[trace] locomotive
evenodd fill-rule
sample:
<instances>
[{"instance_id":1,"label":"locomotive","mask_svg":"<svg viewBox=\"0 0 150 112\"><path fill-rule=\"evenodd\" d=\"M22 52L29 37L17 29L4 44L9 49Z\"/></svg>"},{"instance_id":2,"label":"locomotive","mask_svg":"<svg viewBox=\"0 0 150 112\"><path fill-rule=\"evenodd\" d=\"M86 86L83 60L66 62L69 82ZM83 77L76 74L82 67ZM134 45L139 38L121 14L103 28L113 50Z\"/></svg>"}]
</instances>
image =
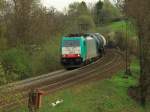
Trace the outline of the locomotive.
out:
<instances>
[{"instance_id":1,"label":"locomotive","mask_svg":"<svg viewBox=\"0 0 150 112\"><path fill-rule=\"evenodd\" d=\"M70 34L62 38L61 47L61 63L66 69L80 67L87 64L92 62L96 60L101 57L105 52L106 41L104 37L104 36L100 35L102 34L96 33L88 33L84 34Z\"/></svg>"}]
</instances>

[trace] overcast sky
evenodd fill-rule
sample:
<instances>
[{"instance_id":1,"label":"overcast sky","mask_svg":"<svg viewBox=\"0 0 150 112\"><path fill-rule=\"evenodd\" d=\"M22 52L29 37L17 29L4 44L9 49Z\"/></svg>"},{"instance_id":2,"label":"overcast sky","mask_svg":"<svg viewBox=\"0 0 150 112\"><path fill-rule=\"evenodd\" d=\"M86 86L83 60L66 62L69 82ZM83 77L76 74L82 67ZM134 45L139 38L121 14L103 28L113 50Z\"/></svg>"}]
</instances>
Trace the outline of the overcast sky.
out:
<instances>
[{"instance_id":1,"label":"overcast sky","mask_svg":"<svg viewBox=\"0 0 150 112\"><path fill-rule=\"evenodd\" d=\"M74 2L77 1L79 2L84 1L87 3L94 3L100 0L41 0L42 4L47 7L51 7L52 6L56 8L57 10L62 11L64 11L62 10L66 7L67 8L69 4Z\"/></svg>"}]
</instances>

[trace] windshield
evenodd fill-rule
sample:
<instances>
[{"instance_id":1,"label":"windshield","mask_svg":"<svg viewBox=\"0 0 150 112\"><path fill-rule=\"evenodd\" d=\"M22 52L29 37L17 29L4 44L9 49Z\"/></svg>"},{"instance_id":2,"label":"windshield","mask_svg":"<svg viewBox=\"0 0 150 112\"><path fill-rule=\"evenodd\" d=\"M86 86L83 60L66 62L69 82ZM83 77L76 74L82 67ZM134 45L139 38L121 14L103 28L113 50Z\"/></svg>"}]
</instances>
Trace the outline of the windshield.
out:
<instances>
[{"instance_id":1,"label":"windshield","mask_svg":"<svg viewBox=\"0 0 150 112\"><path fill-rule=\"evenodd\" d=\"M66 40L64 41L63 42L63 47L79 47L80 45L80 41L78 40Z\"/></svg>"}]
</instances>

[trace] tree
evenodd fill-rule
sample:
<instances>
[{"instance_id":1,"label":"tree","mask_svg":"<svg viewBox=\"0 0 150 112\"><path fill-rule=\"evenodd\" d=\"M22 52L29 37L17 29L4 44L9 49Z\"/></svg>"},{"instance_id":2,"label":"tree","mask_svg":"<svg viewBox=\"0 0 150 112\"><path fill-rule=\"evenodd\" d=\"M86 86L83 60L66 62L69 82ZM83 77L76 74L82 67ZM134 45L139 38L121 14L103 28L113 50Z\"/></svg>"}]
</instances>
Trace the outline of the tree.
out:
<instances>
[{"instance_id":1,"label":"tree","mask_svg":"<svg viewBox=\"0 0 150 112\"><path fill-rule=\"evenodd\" d=\"M120 9L122 11L123 11L124 5L124 0L113 0L114 4L115 2L116 7Z\"/></svg>"},{"instance_id":2,"label":"tree","mask_svg":"<svg viewBox=\"0 0 150 112\"><path fill-rule=\"evenodd\" d=\"M5 20L6 22L5 17L5 13L4 9L5 11L5 6L6 4L4 0L1 0L0 3L0 51L6 49L7 47L7 40L4 36L6 32L6 29Z\"/></svg>"},{"instance_id":3,"label":"tree","mask_svg":"<svg viewBox=\"0 0 150 112\"><path fill-rule=\"evenodd\" d=\"M93 31L91 30L94 29L95 25L91 14L90 11L87 6L85 2L81 2L81 3L76 2L72 4L70 4L68 12L68 20L69 22L67 24L69 33L76 32L76 33L81 32ZM69 26L72 25L72 27Z\"/></svg>"},{"instance_id":4,"label":"tree","mask_svg":"<svg viewBox=\"0 0 150 112\"><path fill-rule=\"evenodd\" d=\"M92 17L85 15L81 16L79 16L78 19L78 24L80 28L80 32L84 33L85 32L90 32L94 29L95 25L93 20Z\"/></svg>"},{"instance_id":5,"label":"tree","mask_svg":"<svg viewBox=\"0 0 150 112\"><path fill-rule=\"evenodd\" d=\"M9 36L9 41L15 45L21 42L23 44L28 43L31 38L29 34L31 25L31 19L33 11L33 7L34 9L36 2L37 4L37 0L35 3L35 0L12 0L12 7L11 9L13 10L12 15L10 27L11 33Z\"/></svg>"},{"instance_id":6,"label":"tree","mask_svg":"<svg viewBox=\"0 0 150 112\"><path fill-rule=\"evenodd\" d=\"M105 23L110 22L121 17L121 15L120 10L116 7L108 0L104 0L102 11L101 10L102 22Z\"/></svg>"},{"instance_id":7,"label":"tree","mask_svg":"<svg viewBox=\"0 0 150 112\"><path fill-rule=\"evenodd\" d=\"M137 27L138 31L140 54L140 82L139 88L140 87L141 104L144 105L145 105L147 99L148 101L148 92L150 92L150 57L149 59L150 55L150 37L149 39L150 35L149 31L150 27L150 19L149 21L150 14L149 9L150 11L150 1L148 0L139 0L141 1L135 0L125 0L125 10L127 15L133 18L136 22Z\"/></svg>"},{"instance_id":8,"label":"tree","mask_svg":"<svg viewBox=\"0 0 150 112\"><path fill-rule=\"evenodd\" d=\"M102 21L103 21L102 14L103 2L100 0L95 4L94 11L94 20L96 25L99 26Z\"/></svg>"}]
</instances>

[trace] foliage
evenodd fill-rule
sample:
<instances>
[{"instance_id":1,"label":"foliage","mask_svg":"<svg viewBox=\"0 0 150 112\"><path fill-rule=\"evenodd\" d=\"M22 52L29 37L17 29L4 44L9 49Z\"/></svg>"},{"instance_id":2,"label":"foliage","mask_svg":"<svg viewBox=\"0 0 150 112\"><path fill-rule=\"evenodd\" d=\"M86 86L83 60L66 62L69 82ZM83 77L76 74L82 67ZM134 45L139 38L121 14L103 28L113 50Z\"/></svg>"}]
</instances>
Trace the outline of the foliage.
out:
<instances>
[{"instance_id":1,"label":"foliage","mask_svg":"<svg viewBox=\"0 0 150 112\"><path fill-rule=\"evenodd\" d=\"M8 83L7 81L8 81L6 78L4 70L1 64L0 65L0 85L2 85Z\"/></svg>"},{"instance_id":2,"label":"foliage","mask_svg":"<svg viewBox=\"0 0 150 112\"><path fill-rule=\"evenodd\" d=\"M117 7L108 0L104 0L103 2L100 0L95 4L95 5L92 10L92 12L95 24L100 27L100 26L110 23L114 21L118 21L122 20L123 16L121 12L120 8Z\"/></svg>"},{"instance_id":3,"label":"foliage","mask_svg":"<svg viewBox=\"0 0 150 112\"><path fill-rule=\"evenodd\" d=\"M135 25L130 22L130 19L129 21L125 21L113 22L112 23L107 25L108 28L111 29L113 30L111 31L119 32L117 31L122 32L123 32L123 33L128 35L126 36L133 38L138 38L136 37L137 35L136 29Z\"/></svg>"},{"instance_id":4,"label":"foliage","mask_svg":"<svg viewBox=\"0 0 150 112\"><path fill-rule=\"evenodd\" d=\"M56 41L55 39L52 41L53 40L45 42L43 45L39 46L29 46L22 48L23 47L9 49L9 50L2 51L0 54L0 72L1 78L0 83L3 84L14 81L19 80L20 80L31 77L31 76L35 76L39 75L62 68L59 61L60 51L59 52L60 41L58 40Z\"/></svg>"},{"instance_id":5,"label":"foliage","mask_svg":"<svg viewBox=\"0 0 150 112\"><path fill-rule=\"evenodd\" d=\"M104 0L102 11L101 15L102 17L102 22L104 23L108 23L115 19L116 18L121 18L121 13L118 8L111 4L109 0Z\"/></svg>"},{"instance_id":6,"label":"foliage","mask_svg":"<svg viewBox=\"0 0 150 112\"><path fill-rule=\"evenodd\" d=\"M40 75L44 73L49 73L47 72L52 71L62 68L60 64L60 53L59 55L60 51L59 52L60 48L60 42L58 39L57 42L53 40L54 41L48 41L41 46L40 45L40 50L37 51L33 53L31 59L33 60L31 60L33 75Z\"/></svg>"},{"instance_id":7,"label":"foliage","mask_svg":"<svg viewBox=\"0 0 150 112\"><path fill-rule=\"evenodd\" d=\"M95 4L94 11L94 16L93 14L94 18L94 21L97 26L100 26L100 22L101 24L103 17L102 19L102 14L103 2L100 0Z\"/></svg>"},{"instance_id":8,"label":"foliage","mask_svg":"<svg viewBox=\"0 0 150 112\"><path fill-rule=\"evenodd\" d=\"M77 3L79 2L75 2L69 5L68 13L68 17L69 23L68 21L66 26L68 26L68 33L72 33L75 32L73 33L77 32L75 33L81 32L85 32L94 30L95 26L93 19L90 13L90 11L87 7L86 3L85 2ZM70 24L72 24L72 27L70 27ZM81 27L83 26L86 28Z\"/></svg>"},{"instance_id":9,"label":"foliage","mask_svg":"<svg viewBox=\"0 0 150 112\"><path fill-rule=\"evenodd\" d=\"M77 21L79 22L76 22L80 25L83 25L81 24L86 25L86 30L85 28L86 32L91 32L95 27L94 21L93 20L90 16L82 15L80 16L79 16ZM81 28L81 30L82 30L82 29Z\"/></svg>"},{"instance_id":10,"label":"foliage","mask_svg":"<svg viewBox=\"0 0 150 112\"><path fill-rule=\"evenodd\" d=\"M125 51L127 46L127 44L125 34L124 34L121 32L115 32L115 39L114 39L117 46L123 51Z\"/></svg>"},{"instance_id":11,"label":"foliage","mask_svg":"<svg viewBox=\"0 0 150 112\"><path fill-rule=\"evenodd\" d=\"M62 35L65 31L64 26L65 28L65 24L64 20L66 16L64 14L57 11L53 8L52 7L48 9L39 4L39 0L28 0L24 1L16 0L12 0L8 1L4 0L4 4L3 5L1 0L0 3L0 16L0 56L1 60L0 61L2 67L1 70L2 71L1 75L1 79L2 79L4 84L7 83L18 80L21 80L30 77L40 75L44 73L47 73L57 69L61 68L59 62L59 45L60 35ZM54 43L53 40L57 42Z\"/></svg>"},{"instance_id":12,"label":"foliage","mask_svg":"<svg viewBox=\"0 0 150 112\"><path fill-rule=\"evenodd\" d=\"M138 42L136 38L134 38L126 37L126 34L122 32L115 32L115 35L113 40L114 40L116 44L114 45L116 45L123 51L127 50L125 49L128 48L130 54L132 54L137 55L138 53Z\"/></svg>"},{"instance_id":13,"label":"foliage","mask_svg":"<svg viewBox=\"0 0 150 112\"><path fill-rule=\"evenodd\" d=\"M29 77L29 76L31 73L31 67L29 63L28 57L29 56L25 53L26 52L21 49L12 48L12 49L5 51L1 52L0 59L2 68L3 68L5 74L8 81L8 82L11 81L15 80L22 79Z\"/></svg>"},{"instance_id":14,"label":"foliage","mask_svg":"<svg viewBox=\"0 0 150 112\"><path fill-rule=\"evenodd\" d=\"M7 43L7 39L3 37L0 37L0 50L6 50L8 46Z\"/></svg>"},{"instance_id":15,"label":"foliage","mask_svg":"<svg viewBox=\"0 0 150 112\"><path fill-rule=\"evenodd\" d=\"M123 51L125 51L127 46L128 46L128 49L131 54L138 55L139 51L138 50L138 41L136 29L133 23L132 25L130 21L125 22L127 21L121 21L119 22L113 22L110 24L104 25L103 27L99 27L98 26L97 31L100 32L106 37L108 46L111 47L118 47ZM127 39L126 41L126 37L127 35ZM127 40L127 44L126 42Z\"/></svg>"}]
</instances>

